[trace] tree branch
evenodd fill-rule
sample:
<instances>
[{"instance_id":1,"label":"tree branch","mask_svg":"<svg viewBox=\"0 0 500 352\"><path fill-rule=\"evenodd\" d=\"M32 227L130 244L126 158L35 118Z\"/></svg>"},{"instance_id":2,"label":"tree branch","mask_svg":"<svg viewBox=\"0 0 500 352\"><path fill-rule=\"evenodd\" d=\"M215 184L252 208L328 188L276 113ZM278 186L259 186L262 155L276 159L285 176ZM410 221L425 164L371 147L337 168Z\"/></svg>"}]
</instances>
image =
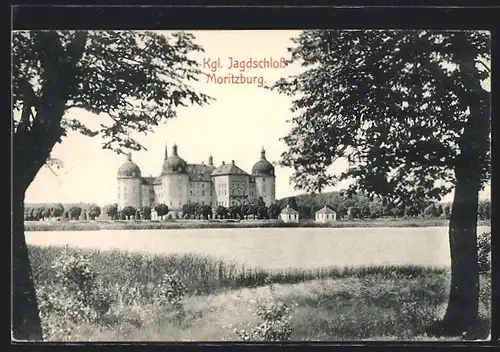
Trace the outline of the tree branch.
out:
<instances>
[{"instance_id":1,"label":"tree branch","mask_svg":"<svg viewBox=\"0 0 500 352\"><path fill-rule=\"evenodd\" d=\"M491 73L491 70L483 61L479 60L475 60L476 63L480 63L487 71L489 73Z\"/></svg>"}]
</instances>

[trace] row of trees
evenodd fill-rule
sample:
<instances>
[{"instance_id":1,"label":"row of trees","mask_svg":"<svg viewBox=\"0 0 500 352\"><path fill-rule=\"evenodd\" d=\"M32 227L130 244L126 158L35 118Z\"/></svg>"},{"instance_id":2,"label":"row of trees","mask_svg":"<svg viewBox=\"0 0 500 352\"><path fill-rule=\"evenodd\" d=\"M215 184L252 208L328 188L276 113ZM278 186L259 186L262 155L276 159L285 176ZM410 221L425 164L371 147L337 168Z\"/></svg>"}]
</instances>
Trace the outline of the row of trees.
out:
<instances>
[{"instance_id":1,"label":"row of trees","mask_svg":"<svg viewBox=\"0 0 500 352\"><path fill-rule=\"evenodd\" d=\"M451 204L421 201L414 201L407 205L401 204L394 204L379 198L373 198L360 194L353 195L349 198L338 192L330 192L322 194L306 194L293 197L284 198L277 201L277 205L281 209L288 205L298 211L301 219L313 219L316 211L327 205L337 212L337 217L347 219L362 219L393 218L417 218L450 219L451 213ZM484 220L490 220L491 206L490 200L484 200L479 202L478 213L478 218Z\"/></svg>"},{"instance_id":2,"label":"row of trees","mask_svg":"<svg viewBox=\"0 0 500 352\"><path fill-rule=\"evenodd\" d=\"M87 220L94 220L101 215L101 208L95 204L90 204L85 207L74 205L65 207L60 203L53 205L27 206L24 209L24 219L27 221L37 221L53 219L54 220L76 220L80 219Z\"/></svg>"},{"instance_id":3,"label":"row of trees","mask_svg":"<svg viewBox=\"0 0 500 352\"><path fill-rule=\"evenodd\" d=\"M421 204L417 202L409 206L394 205L390 203L383 204L380 200L369 201L368 197L359 196L349 199L345 199L333 193L323 195L315 200L309 195L285 198L266 206L261 197L254 203L235 205L229 207L219 206L215 209L215 217L220 218L242 219L252 217L259 219L278 219L282 209L287 205L298 211L301 219L313 219L315 212L327 204L337 213L338 218L357 219L374 219L388 217L416 217L434 219L450 219L451 211L451 203L439 203ZM101 215L101 208L95 204L84 206L73 205L66 208L61 203L53 205L26 206L24 216L26 221L38 221L50 219L76 220L80 219L87 220L94 220ZM151 206L145 206L140 209L128 206L118 211L118 204L111 204L104 207L102 213L107 215L111 220L124 220L132 218L150 220L152 210ZM182 206L182 216L186 219L208 219L213 217L213 209L208 205L203 205L196 203L189 203ZM479 201L478 212L478 218L482 220L491 220L491 204L490 200ZM158 216L166 216L170 210L166 204L158 204L153 207Z\"/></svg>"},{"instance_id":4,"label":"row of trees","mask_svg":"<svg viewBox=\"0 0 500 352\"><path fill-rule=\"evenodd\" d=\"M167 215L177 218L181 217L185 219L203 219L207 220L214 217L225 219L229 218L234 219L241 219L251 217L259 219L278 219L281 209L276 202L267 207L261 196L256 202L247 204L235 205L229 207L219 206L214 211L210 205L204 205L197 203L189 203L182 206L181 212L175 212L175 214L169 214L171 210L164 204L153 205L153 209L149 206L145 206L140 209L130 206L125 207L118 212L118 204L108 205L104 207L104 212L111 220L124 220L132 218L150 220L152 209L156 212L157 216L162 217Z\"/></svg>"}]
</instances>

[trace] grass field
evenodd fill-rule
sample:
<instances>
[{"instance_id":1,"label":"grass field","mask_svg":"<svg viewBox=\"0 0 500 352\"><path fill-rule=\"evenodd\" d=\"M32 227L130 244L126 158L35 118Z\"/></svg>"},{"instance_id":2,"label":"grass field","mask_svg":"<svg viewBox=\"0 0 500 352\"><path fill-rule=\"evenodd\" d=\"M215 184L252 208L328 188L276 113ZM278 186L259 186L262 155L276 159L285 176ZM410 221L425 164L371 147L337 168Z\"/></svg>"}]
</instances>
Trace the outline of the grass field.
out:
<instances>
[{"instance_id":1,"label":"grass field","mask_svg":"<svg viewBox=\"0 0 500 352\"><path fill-rule=\"evenodd\" d=\"M158 255L134 254L117 251L104 252L68 250L66 257L62 257L64 248L30 246L29 250L36 288L46 293L42 302L44 324L53 330L52 339L83 341L201 341L241 340L241 331L250 331L261 323L255 313L263 305L279 302L293 308L287 322L291 330L290 340L303 341L376 340L407 340L432 339L424 334L425 327L445 311L449 282L449 274L446 269L413 266L391 267L325 268L305 270L270 270L247 268L235 262L216 261L208 257L196 255ZM91 292L99 292L97 299L107 300L109 309L97 320L87 319L79 320L67 315L75 303L74 297L65 293L60 274L61 269L73 276L76 271L95 278L96 286ZM179 294L179 303L174 305L158 299L158 294L171 297L171 291L159 290L165 284L162 278L174 271L185 285L185 295ZM84 253L88 258L88 268L80 262L67 259L76 258L77 253ZM489 308L484 303L481 309L483 316L488 316ZM483 318L483 336L488 329L488 319ZM81 281L76 280L80 289L84 291ZM57 302L67 309L57 309ZM280 324L274 324L271 328L279 329ZM489 281L485 279L482 284L487 286ZM60 266L53 268L54 262Z\"/></svg>"},{"instance_id":2,"label":"grass field","mask_svg":"<svg viewBox=\"0 0 500 352\"><path fill-rule=\"evenodd\" d=\"M322 228L326 227L337 228L404 227L439 227L448 226L448 220L434 219L381 219L379 220L361 220L339 221L328 223L318 223L311 221L305 221L297 224L291 223L286 223L275 220L256 220L236 222L220 222L171 220L169 221L136 221L132 220L126 221L30 221L25 222L25 231L71 231L125 230L140 230L198 228L238 228L279 227L292 228L301 227ZM478 222L478 226L490 226L490 220L482 220Z\"/></svg>"}]
</instances>

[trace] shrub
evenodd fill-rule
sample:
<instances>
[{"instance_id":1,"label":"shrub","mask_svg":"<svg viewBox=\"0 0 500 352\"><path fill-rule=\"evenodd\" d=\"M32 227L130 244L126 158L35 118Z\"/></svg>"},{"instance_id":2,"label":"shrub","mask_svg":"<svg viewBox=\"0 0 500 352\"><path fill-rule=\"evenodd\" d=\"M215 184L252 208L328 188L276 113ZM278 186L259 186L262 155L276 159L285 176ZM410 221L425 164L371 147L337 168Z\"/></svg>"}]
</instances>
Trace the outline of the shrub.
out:
<instances>
[{"instance_id":1,"label":"shrub","mask_svg":"<svg viewBox=\"0 0 500 352\"><path fill-rule=\"evenodd\" d=\"M163 277L161 283L157 287L154 297L155 302L161 305L168 304L174 307L178 307L182 305L182 301L186 295L187 291L186 287L177 273L171 274L165 274Z\"/></svg>"},{"instance_id":2,"label":"shrub","mask_svg":"<svg viewBox=\"0 0 500 352\"><path fill-rule=\"evenodd\" d=\"M66 249L55 261L52 267L55 272L55 279L53 284L41 285L37 287L37 296L44 338L48 340L66 340L73 328L82 323L99 323L110 308L110 299L98 285L96 280L98 275L91 267L89 257L71 252Z\"/></svg>"},{"instance_id":3,"label":"shrub","mask_svg":"<svg viewBox=\"0 0 500 352\"><path fill-rule=\"evenodd\" d=\"M292 329L290 322L291 317L292 307L281 301L272 301L274 302L259 305L256 310L256 315L260 318L261 322L255 327L249 331L243 330L236 330L235 332L242 341L283 341L290 340Z\"/></svg>"},{"instance_id":4,"label":"shrub","mask_svg":"<svg viewBox=\"0 0 500 352\"><path fill-rule=\"evenodd\" d=\"M479 270L481 275L490 275L491 267L491 232L484 232L478 236L478 256Z\"/></svg>"}]
</instances>

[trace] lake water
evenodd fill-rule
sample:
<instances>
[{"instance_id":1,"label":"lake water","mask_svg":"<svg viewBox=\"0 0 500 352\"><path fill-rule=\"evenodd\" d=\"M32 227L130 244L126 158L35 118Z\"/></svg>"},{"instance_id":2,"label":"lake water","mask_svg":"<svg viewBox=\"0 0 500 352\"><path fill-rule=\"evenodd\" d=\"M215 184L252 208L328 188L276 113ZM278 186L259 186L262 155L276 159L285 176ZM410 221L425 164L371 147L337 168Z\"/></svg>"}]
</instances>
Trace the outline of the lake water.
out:
<instances>
[{"instance_id":1,"label":"lake water","mask_svg":"<svg viewBox=\"0 0 500 352\"><path fill-rule=\"evenodd\" d=\"M426 228L262 228L240 229L179 229L157 230L124 230L49 232L26 232L27 244L46 245L63 245L104 250L116 249L154 253L198 253L224 259L233 260L255 267L274 268L296 267L305 268L332 266L387 265L420 265L444 267L450 265L450 258L447 227L430 227ZM478 227L478 233L489 231L489 227Z\"/></svg>"}]
</instances>

